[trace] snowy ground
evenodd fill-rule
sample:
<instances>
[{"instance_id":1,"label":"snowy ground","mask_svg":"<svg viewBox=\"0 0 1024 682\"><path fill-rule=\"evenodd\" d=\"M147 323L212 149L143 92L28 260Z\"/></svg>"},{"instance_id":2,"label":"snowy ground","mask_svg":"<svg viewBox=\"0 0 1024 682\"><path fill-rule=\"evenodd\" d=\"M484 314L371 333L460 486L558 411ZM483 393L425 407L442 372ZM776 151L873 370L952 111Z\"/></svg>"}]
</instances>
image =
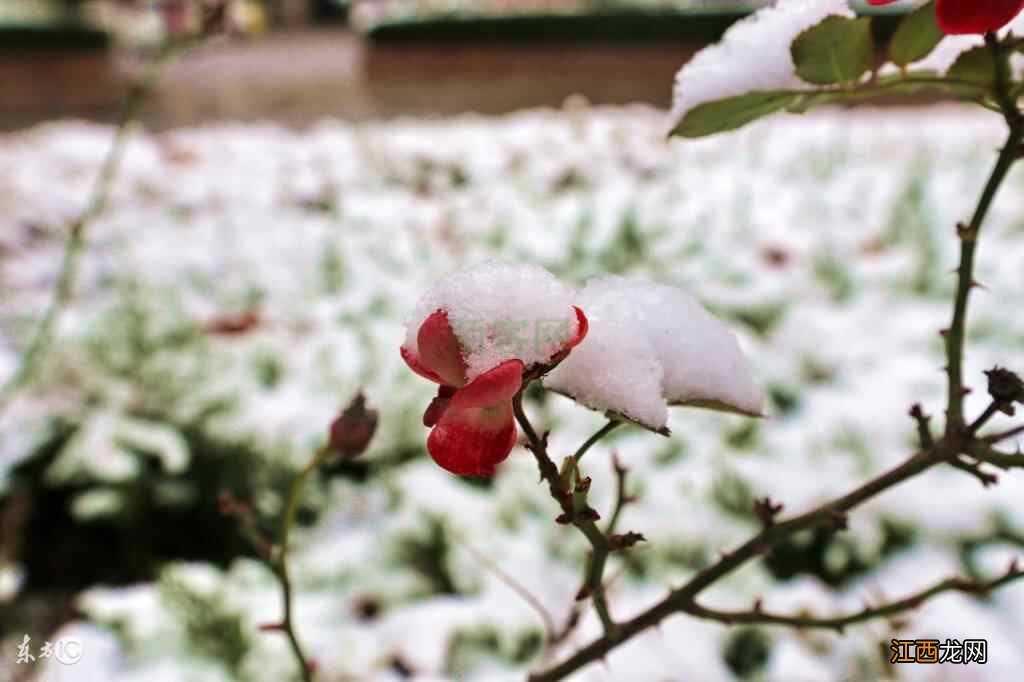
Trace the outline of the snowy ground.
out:
<instances>
[{"instance_id":1,"label":"snowy ground","mask_svg":"<svg viewBox=\"0 0 1024 682\"><path fill-rule=\"evenodd\" d=\"M381 468L368 485L337 479L310 497L325 512L316 526L300 533L295 557L299 629L326 680L400 680L396 656L422 680L517 680L531 666L541 621L477 556L483 554L541 598L558 622L565 618L579 579L583 538L551 521L556 513L525 450L516 448L489 490L468 485L440 470L421 452L426 433L419 420L434 388L408 371L399 358L404 320L421 292L444 272L489 257L538 263L571 282L606 273L640 273L687 289L736 327L769 401L770 418L761 422L691 410L673 412L671 440L625 428L587 458L599 510L611 501L610 447L632 466L641 502L627 509L622 527L648 536L612 588L613 612L627 618L754 530L749 499L769 494L795 512L854 485L909 453L913 430L905 411L914 400L939 413L943 386L939 330L947 321L957 221L968 215L1003 133L994 117L942 110L780 117L710 141L666 143L664 113L634 108L363 125L328 121L300 134L271 125L221 126L135 138L108 215L96 225L84 264L82 294L61 325L59 341L36 390L15 404L0 423L0 480L42 440L56 415L81 425L47 476L95 482L72 506L82 522L118 512L122 487L139 471L138 448L157 454L171 481L194 462L180 429L198 423L213 438L253 443L266 463L295 470L306 460L338 407L361 386L381 412L381 431L366 458L385 463L397 452L421 451L411 462ZM967 554L963 543L1024 531L1024 475L1008 476L992 491L960 472L938 469L866 505L825 556L824 574L852 575L835 594L816 576L777 581L762 563L746 567L707 594L709 604L743 607L762 594L767 608L828 612L910 592L970 566L993 575L1019 549L996 539ZM79 607L95 621L67 627L85 646L78 666L48 666L43 680L284 680L293 668L281 637L253 630L278 618L278 593L267 569L239 560L226 573L197 563L170 567L158 584L83 593ZM947 594L905 619L902 630L882 621L835 634L766 630L769 655L760 679L783 682L906 680L1011 682L1023 667L1024 584L986 601ZM32 320L45 305L60 259L60 226L80 208L109 141L109 129L61 122L0 139L0 379L9 375ZM967 377L980 390L983 370L997 362L1021 369L1024 292L1024 176L1012 175L994 208L981 252L980 278L988 287L974 305ZM723 653L736 647L734 630L677 616L572 678L579 681L734 680ZM888 666L879 653L896 633L911 638L988 638L986 666ZM565 455L603 422L600 417L556 395L529 409L553 429L551 451ZM448 540L442 567L454 583L441 593L409 560L409 546L439 541ZM205 647L196 609L242 627L233 647ZM242 335L202 334L204 324L255 309L262 322ZM589 640L600 628L590 611L565 650ZM360 620L352 604L370 595L384 607L377 617ZM281 500L270 494L256 504L272 514ZM985 405L981 390L968 399L971 411ZM894 526L909 544L893 550Z\"/></svg>"}]
</instances>

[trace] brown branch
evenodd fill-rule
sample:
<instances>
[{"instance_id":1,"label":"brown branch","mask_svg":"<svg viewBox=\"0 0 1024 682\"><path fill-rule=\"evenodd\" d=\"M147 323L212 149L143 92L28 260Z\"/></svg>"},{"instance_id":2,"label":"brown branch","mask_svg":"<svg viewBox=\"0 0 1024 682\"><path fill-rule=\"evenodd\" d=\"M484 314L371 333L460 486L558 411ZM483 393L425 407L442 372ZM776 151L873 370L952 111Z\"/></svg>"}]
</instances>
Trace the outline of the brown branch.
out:
<instances>
[{"instance_id":1,"label":"brown branch","mask_svg":"<svg viewBox=\"0 0 1024 682\"><path fill-rule=\"evenodd\" d=\"M764 554L781 542L802 530L821 527L841 528L845 526L846 513L862 503L947 459L950 446L946 440L941 440L930 450L915 454L899 465L848 493L813 510L766 528L735 550L725 554L714 564L699 572L681 587L673 590L663 599L632 619L618 624L618 631L612 635L606 635L593 641L562 662L530 676L530 682L556 682L589 663L599 660L618 645L671 615L697 608L695 598L706 588L757 556Z\"/></svg>"},{"instance_id":2,"label":"brown branch","mask_svg":"<svg viewBox=\"0 0 1024 682\"><path fill-rule=\"evenodd\" d=\"M993 444L1001 442L1022 434L1024 434L1024 426L1018 426L1006 431L999 433L987 436L981 439L982 442L989 444Z\"/></svg>"},{"instance_id":3,"label":"brown branch","mask_svg":"<svg viewBox=\"0 0 1024 682\"><path fill-rule=\"evenodd\" d=\"M843 615L823 618L810 615L788 615L766 612L758 605L747 611L731 611L706 608L693 603L685 612L696 617L731 624L771 625L813 629L830 629L842 633L846 627L876 618L893 616L919 607L931 598L943 593L952 591L970 594L984 594L1024 577L1024 572L1015 561L1003 576L990 581L976 581L958 577L948 578L902 599L878 606L868 606L859 611Z\"/></svg>"},{"instance_id":4,"label":"brown branch","mask_svg":"<svg viewBox=\"0 0 1024 682\"><path fill-rule=\"evenodd\" d=\"M1015 453L1005 453L979 441L976 441L969 444L966 449L969 454L980 462L986 463L1004 470L1020 468L1024 468L1024 454L1019 451Z\"/></svg>"},{"instance_id":5,"label":"brown branch","mask_svg":"<svg viewBox=\"0 0 1024 682\"><path fill-rule=\"evenodd\" d=\"M956 468L975 476L984 487L988 487L997 484L999 480L997 475L987 472L981 468L980 463L975 461L970 460L961 456L958 456L949 460L949 463Z\"/></svg>"},{"instance_id":6,"label":"brown branch","mask_svg":"<svg viewBox=\"0 0 1024 682\"><path fill-rule=\"evenodd\" d=\"M563 511L559 519L572 524L586 537L592 549L585 581L586 594L592 597L595 608L602 623L606 636L616 636L618 627L610 613L603 583L603 574L610 548L607 537L595 523L596 513L588 507L580 509L574 504L574 494L566 489L557 467L547 452L547 435L539 436L526 415L522 405L523 394L521 390L513 399L514 414L527 439L527 448L534 454L543 480L547 482L551 496L559 504Z\"/></svg>"},{"instance_id":7,"label":"brown branch","mask_svg":"<svg viewBox=\"0 0 1024 682\"><path fill-rule=\"evenodd\" d=\"M612 536L616 531L622 512L626 506L636 501L635 497L628 494L627 487L627 482L629 470L620 460L617 453L613 453L612 461L613 465L613 469L616 479L616 495L612 513L606 526L605 531L606 536Z\"/></svg>"},{"instance_id":8,"label":"brown branch","mask_svg":"<svg viewBox=\"0 0 1024 682\"><path fill-rule=\"evenodd\" d=\"M994 53L996 65L995 84L996 95L1009 129L1006 142L986 183L974 213L969 224L959 226L958 233L961 243L960 262L957 272L958 280L951 325L945 333L948 383L946 435L958 432L964 428L963 405L965 390L963 382L963 360L967 315L970 293L975 286L974 269L979 233L997 192L1010 169L1019 158L1024 126L1015 103L1008 95L1009 84L1007 55L991 32L986 38L986 42Z\"/></svg>"}]
</instances>

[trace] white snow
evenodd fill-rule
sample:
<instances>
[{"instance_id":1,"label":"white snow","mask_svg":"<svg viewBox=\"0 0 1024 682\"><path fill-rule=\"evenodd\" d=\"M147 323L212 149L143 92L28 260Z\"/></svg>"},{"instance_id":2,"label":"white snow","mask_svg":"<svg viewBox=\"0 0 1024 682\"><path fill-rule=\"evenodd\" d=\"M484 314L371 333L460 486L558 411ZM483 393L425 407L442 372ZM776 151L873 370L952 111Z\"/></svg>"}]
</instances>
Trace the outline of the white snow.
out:
<instances>
[{"instance_id":1,"label":"white snow","mask_svg":"<svg viewBox=\"0 0 1024 682\"><path fill-rule=\"evenodd\" d=\"M417 334L423 321L437 310L444 310L462 349L468 381L508 359L519 359L527 366L545 363L575 336L578 324L572 304L573 289L562 283L544 268L529 264L509 264L489 262L455 272L442 279L421 296L407 324L405 347L417 355Z\"/></svg>"},{"instance_id":2,"label":"white snow","mask_svg":"<svg viewBox=\"0 0 1024 682\"><path fill-rule=\"evenodd\" d=\"M797 77L789 46L800 33L830 16L854 16L844 0L780 0L776 4L759 10L730 27L719 43L703 49L681 68L676 77L671 117L674 126L687 112L702 104L752 92L785 89L807 89L809 85Z\"/></svg>"},{"instance_id":3,"label":"white snow","mask_svg":"<svg viewBox=\"0 0 1024 682\"><path fill-rule=\"evenodd\" d=\"M547 387L570 396L592 409L617 412L657 430L667 425L667 405L718 404L732 410L755 415L761 414L763 398L734 334L687 293L678 288L636 279L605 277L589 281L575 300L591 321L589 337L543 380Z\"/></svg>"}]
</instances>

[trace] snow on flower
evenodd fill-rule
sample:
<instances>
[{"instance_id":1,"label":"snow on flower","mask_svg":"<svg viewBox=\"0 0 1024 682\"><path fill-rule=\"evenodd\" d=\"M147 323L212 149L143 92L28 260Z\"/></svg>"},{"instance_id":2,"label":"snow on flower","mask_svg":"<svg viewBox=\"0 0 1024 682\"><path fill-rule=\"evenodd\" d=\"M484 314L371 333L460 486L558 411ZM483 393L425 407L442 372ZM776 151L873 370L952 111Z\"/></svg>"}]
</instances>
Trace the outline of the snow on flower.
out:
<instances>
[{"instance_id":1,"label":"snow on flower","mask_svg":"<svg viewBox=\"0 0 1024 682\"><path fill-rule=\"evenodd\" d=\"M675 82L671 120L677 123L691 110L702 104L752 92L785 89L802 89L810 87L797 76L789 45L799 34L831 15L854 16L844 0L781 0L776 5L762 9L732 26L718 43L702 50L678 72Z\"/></svg>"},{"instance_id":2,"label":"snow on flower","mask_svg":"<svg viewBox=\"0 0 1024 682\"><path fill-rule=\"evenodd\" d=\"M754 415L762 412L762 397L734 334L685 292L674 287L618 277L606 277L590 281L575 300L588 314L591 327L587 340L545 378L546 387L570 396L591 408L618 413L658 431L666 426L669 405L709 406Z\"/></svg>"},{"instance_id":3,"label":"snow on flower","mask_svg":"<svg viewBox=\"0 0 1024 682\"><path fill-rule=\"evenodd\" d=\"M489 263L447 276L421 298L409 323L407 338L401 349L402 357L416 373L439 384L438 393L423 415L424 426L433 427L427 443L429 453L440 466L460 476L493 476L495 466L507 457L515 443L516 433L511 400L521 388L524 370L562 357L587 334L587 319L572 303L573 291L544 269L536 266L495 264Z\"/></svg>"},{"instance_id":4,"label":"snow on flower","mask_svg":"<svg viewBox=\"0 0 1024 682\"><path fill-rule=\"evenodd\" d=\"M1001 29L1014 19L1024 7L1024 0L936 0L936 16L940 27L944 33L951 35L980 34ZM892 4L898 0L868 0L869 4L877 6Z\"/></svg>"}]
</instances>

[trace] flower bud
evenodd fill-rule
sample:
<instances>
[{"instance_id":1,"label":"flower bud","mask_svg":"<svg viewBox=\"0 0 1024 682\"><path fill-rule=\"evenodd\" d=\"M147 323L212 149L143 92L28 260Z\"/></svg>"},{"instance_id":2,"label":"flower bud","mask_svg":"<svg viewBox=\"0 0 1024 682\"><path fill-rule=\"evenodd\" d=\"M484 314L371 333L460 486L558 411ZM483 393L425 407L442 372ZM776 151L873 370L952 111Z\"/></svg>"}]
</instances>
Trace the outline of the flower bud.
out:
<instances>
[{"instance_id":1,"label":"flower bud","mask_svg":"<svg viewBox=\"0 0 1024 682\"><path fill-rule=\"evenodd\" d=\"M1001 410L1008 414L1013 414L1013 402L1024 402L1024 383L1017 374L1007 369L996 366L991 370L985 372L988 382L988 391L993 400L999 405Z\"/></svg>"},{"instance_id":2,"label":"flower bud","mask_svg":"<svg viewBox=\"0 0 1024 682\"><path fill-rule=\"evenodd\" d=\"M337 418L332 422L329 432L329 449L345 458L355 458L362 454L368 446L376 430L378 419L378 411L367 408L364 393L359 392Z\"/></svg>"}]
</instances>

